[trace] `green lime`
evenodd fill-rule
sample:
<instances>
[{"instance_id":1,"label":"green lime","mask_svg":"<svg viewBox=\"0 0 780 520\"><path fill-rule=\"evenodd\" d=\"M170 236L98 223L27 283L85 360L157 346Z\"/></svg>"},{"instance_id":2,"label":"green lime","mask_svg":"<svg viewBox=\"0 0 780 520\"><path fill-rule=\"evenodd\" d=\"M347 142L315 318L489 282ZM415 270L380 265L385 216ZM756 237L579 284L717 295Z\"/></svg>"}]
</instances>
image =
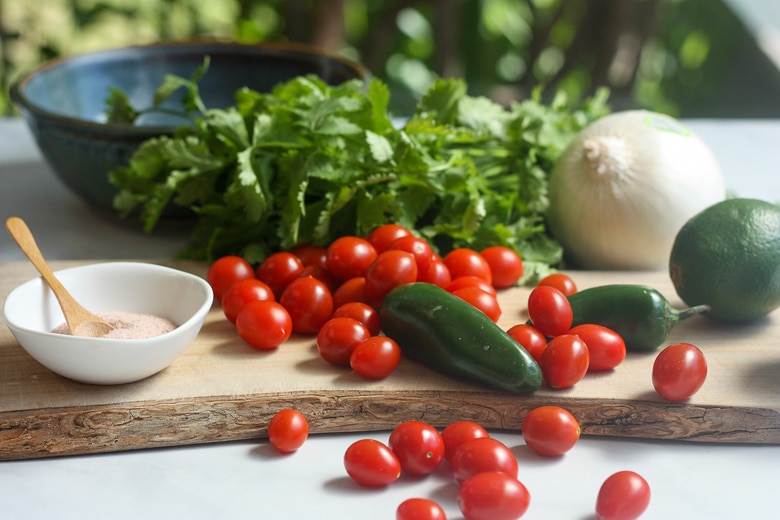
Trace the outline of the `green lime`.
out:
<instances>
[{"instance_id":1,"label":"green lime","mask_svg":"<svg viewBox=\"0 0 780 520\"><path fill-rule=\"evenodd\" d=\"M735 198L716 203L693 217L678 231L670 256L669 270L671 279L680 298L689 306L705 304L711 307L709 316L722 321L742 322L754 320L768 314L780 305L780 206L754 199Z\"/></svg>"}]
</instances>

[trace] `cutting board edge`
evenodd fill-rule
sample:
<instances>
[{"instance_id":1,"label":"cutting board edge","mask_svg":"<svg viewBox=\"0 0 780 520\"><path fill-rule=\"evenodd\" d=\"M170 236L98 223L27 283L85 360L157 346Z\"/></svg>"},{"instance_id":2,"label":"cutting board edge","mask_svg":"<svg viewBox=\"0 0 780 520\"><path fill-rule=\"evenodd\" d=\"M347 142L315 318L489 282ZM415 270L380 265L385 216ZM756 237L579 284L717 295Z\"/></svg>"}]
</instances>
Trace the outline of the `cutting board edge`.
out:
<instances>
[{"instance_id":1,"label":"cutting board edge","mask_svg":"<svg viewBox=\"0 0 780 520\"><path fill-rule=\"evenodd\" d=\"M487 391L464 394L456 390L395 392L391 396L383 392L334 390L322 392L281 393L262 397L242 396L161 401L152 410L139 403L104 406L61 408L27 414L23 411L0 414L0 460L28 459L113 452L265 438L267 424L275 412L284 408L296 408L309 419L311 434L388 431L404 420L422 420L440 429L457 420L473 420L490 429L519 431L524 415L535 407L552 404L569 409L581 423L582 435L697 442L760 444L780 444L780 409L730 409L728 414L721 413L723 406L697 406L655 401L624 402L600 399L568 399L564 396L552 401L548 395L519 395ZM729 419L735 415L740 417L738 423ZM766 428L766 424L778 424L777 428Z\"/></svg>"}]
</instances>

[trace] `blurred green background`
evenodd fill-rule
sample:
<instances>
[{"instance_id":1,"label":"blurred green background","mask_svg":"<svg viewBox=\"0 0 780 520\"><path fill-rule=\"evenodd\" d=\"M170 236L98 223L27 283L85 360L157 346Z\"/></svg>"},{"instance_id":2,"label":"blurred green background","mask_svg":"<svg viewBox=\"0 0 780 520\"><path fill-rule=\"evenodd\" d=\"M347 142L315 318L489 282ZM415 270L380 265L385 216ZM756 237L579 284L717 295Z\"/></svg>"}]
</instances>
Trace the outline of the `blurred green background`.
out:
<instances>
[{"instance_id":1,"label":"blurred green background","mask_svg":"<svg viewBox=\"0 0 780 520\"><path fill-rule=\"evenodd\" d=\"M587 95L600 85L611 88L610 104L616 109L644 107L682 117L780 117L780 72L758 45L755 37L728 3L715 0L367 0L0 0L0 115L15 113L7 98L8 86L25 72L52 58L101 49L170 39L221 38L245 42L293 41L310 43L361 62L391 86L394 113L404 115L436 77L458 76L466 79L472 95L486 95L502 103L525 98L536 85L543 85L547 96L562 88L575 98Z\"/></svg>"}]
</instances>

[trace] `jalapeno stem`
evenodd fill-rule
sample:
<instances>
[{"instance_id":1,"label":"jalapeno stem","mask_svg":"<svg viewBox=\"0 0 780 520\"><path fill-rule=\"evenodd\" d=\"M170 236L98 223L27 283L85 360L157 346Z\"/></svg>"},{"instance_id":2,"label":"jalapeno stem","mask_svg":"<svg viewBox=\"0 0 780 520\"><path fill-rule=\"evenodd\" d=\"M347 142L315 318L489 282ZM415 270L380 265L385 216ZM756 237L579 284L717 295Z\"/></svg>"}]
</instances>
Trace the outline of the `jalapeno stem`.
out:
<instances>
[{"instance_id":1,"label":"jalapeno stem","mask_svg":"<svg viewBox=\"0 0 780 520\"><path fill-rule=\"evenodd\" d=\"M696 305L698 306L693 306L689 308L679 311L678 316L678 320L683 320L693 315L698 314L704 313L709 311L711 307L708 305Z\"/></svg>"}]
</instances>

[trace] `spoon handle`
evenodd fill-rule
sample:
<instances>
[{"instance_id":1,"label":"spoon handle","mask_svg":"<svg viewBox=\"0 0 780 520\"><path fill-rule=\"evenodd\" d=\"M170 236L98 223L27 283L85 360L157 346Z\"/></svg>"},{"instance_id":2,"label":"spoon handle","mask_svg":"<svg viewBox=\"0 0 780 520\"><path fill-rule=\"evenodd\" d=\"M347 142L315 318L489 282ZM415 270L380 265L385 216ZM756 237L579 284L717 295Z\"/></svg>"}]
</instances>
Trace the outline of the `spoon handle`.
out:
<instances>
[{"instance_id":1,"label":"spoon handle","mask_svg":"<svg viewBox=\"0 0 780 520\"><path fill-rule=\"evenodd\" d=\"M54 293L64 311L66 321L71 330L75 331L80 324L91 319L93 315L77 302L57 278L45 260L31 232L25 222L17 217L10 217L6 222L6 229Z\"/></svg>"}]
</instances>

